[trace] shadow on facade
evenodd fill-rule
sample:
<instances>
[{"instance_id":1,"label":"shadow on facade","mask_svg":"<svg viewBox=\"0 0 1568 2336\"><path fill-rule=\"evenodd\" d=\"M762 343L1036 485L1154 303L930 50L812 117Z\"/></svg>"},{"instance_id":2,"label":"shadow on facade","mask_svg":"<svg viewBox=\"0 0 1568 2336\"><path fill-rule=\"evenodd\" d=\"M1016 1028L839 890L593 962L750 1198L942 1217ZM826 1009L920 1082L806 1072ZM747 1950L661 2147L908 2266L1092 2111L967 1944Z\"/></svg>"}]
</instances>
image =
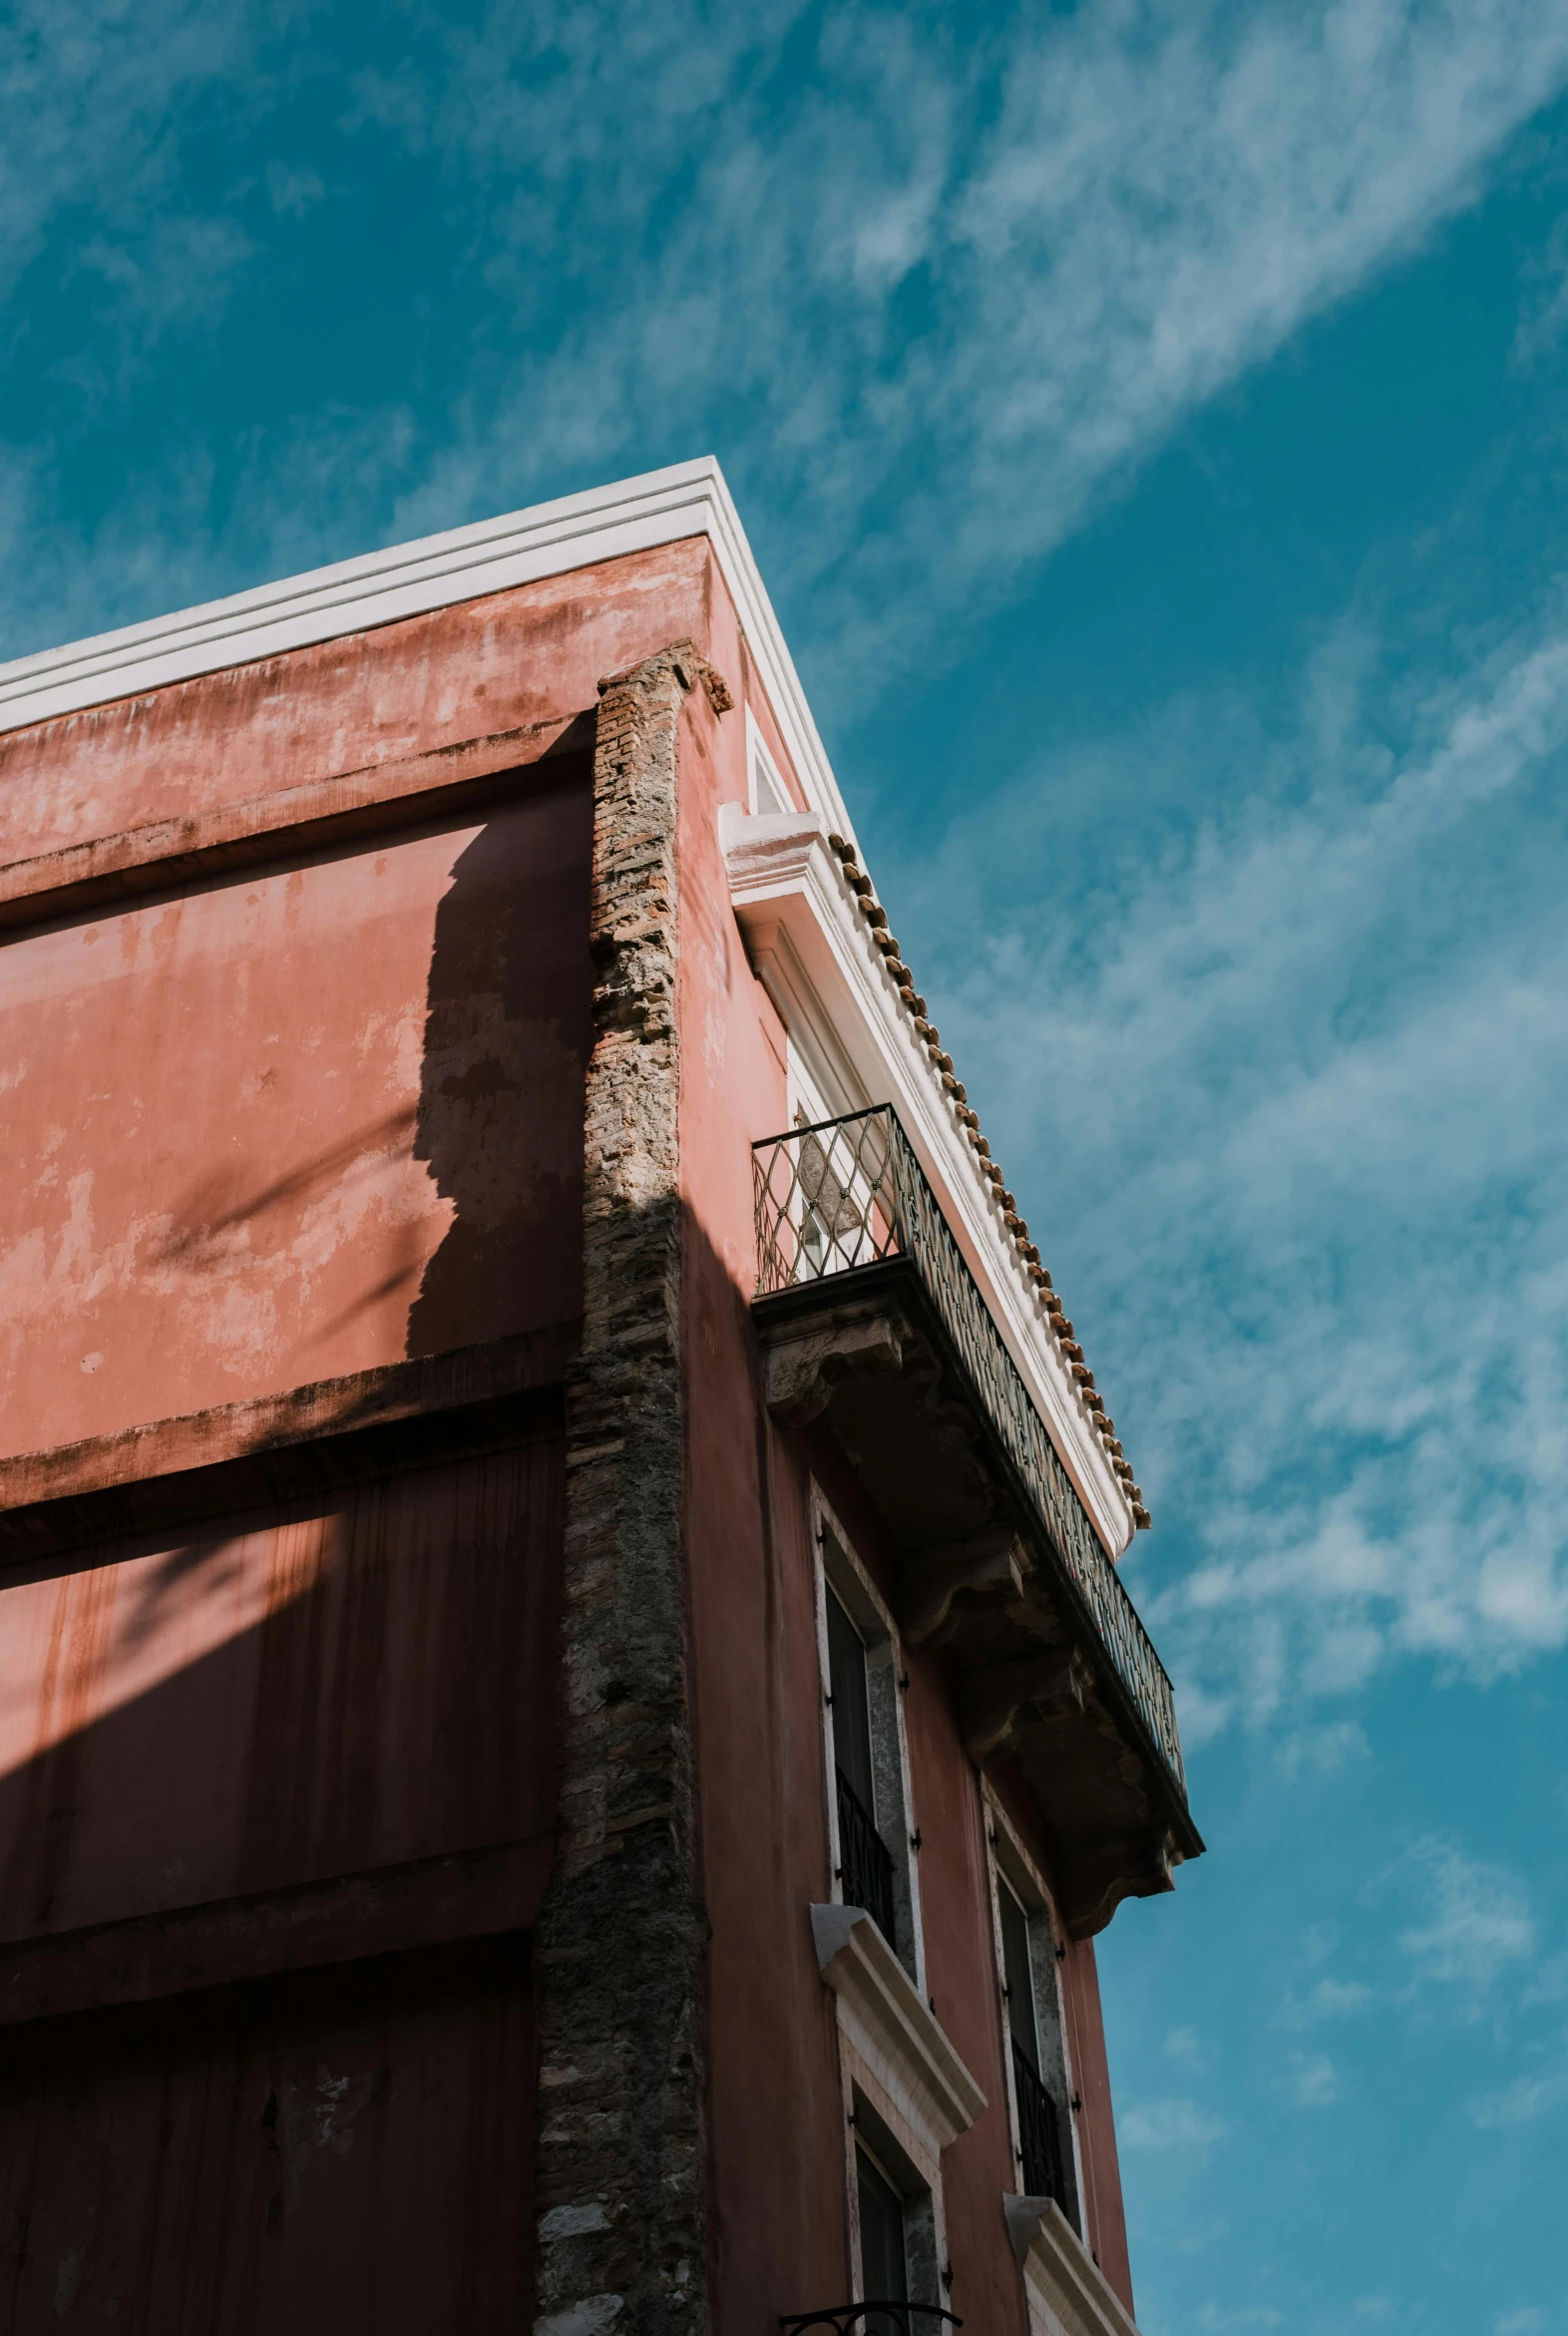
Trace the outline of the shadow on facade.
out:
<instances>
[{"instance_id":1,"label":"shadow on facade","mask_svg":"<svg viewBox=\"0 0 1568 2336\"><path fill-rule=\"evenodd\" d=\"M527 2195L534 2044L528 1937L430 1927L395 1877L518 1842L537 1842L542 1874L555 1803L562 1457L560 1430L543 1425L512 1448L221 1519L177 1542L98 1545L11 1573L7 1600L35 1599L73 1656L108 1652L178 1665L156 1685L64 1734L0 1782L0 2327L20 2333L111 2320L176 2332L496 2329L522 2324L529 2293ZM181 1665L182 1630L209 1599L232 1600L246 1574L262 1619ZM303 1884L332 1884L330 1941L291 1933ZM46 2015L15 2024L16 1990L32 1987ZM235 1966L263 1974L221 1987L205 1984Z\"/></svg>"},{"instance_id":2,"label":"shadow on facade","mask_svg":"<svg viewBox=\"0 0 1568 2336\"><path fill-rule=\"evenodd\" d=\"M414 1150L453 1209L449 1230L427 1266L409 1312L406 1354L425 1357L575 1317L581 1310L584 1080L590 1041L591 965L587 951L592 829L590 715L570 729L459 856L436 917Z\"/></svg>"}]
</instances>

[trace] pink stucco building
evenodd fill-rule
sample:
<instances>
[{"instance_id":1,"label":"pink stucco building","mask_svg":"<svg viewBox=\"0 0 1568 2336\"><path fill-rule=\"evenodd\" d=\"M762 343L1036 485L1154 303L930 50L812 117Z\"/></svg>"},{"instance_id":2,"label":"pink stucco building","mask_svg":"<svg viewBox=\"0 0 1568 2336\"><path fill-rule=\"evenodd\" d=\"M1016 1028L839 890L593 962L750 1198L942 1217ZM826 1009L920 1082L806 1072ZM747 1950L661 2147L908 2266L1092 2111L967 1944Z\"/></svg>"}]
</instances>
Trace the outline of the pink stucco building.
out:
<instances>
[{"instance_id":1,"label":"pink stucco building","mask_svg":"<svg viewBox=\"0 0 1568 2336\"><path fill-rule=\"evenodd\" d=\"M1169 1685L1114 1570L1144 1511L1101 1396L887 922L718 468L701 462L351 563L0 668L0 1076L7 1171L0 1194L0 2328L445 2336L756 2336L870 2296L891 2310L822 2327L1127 2333L1132 2303L1092 1940L1127 1895L1156 1892L1201 1844L1188 1812Z\"/></svg>"}]
</instances>

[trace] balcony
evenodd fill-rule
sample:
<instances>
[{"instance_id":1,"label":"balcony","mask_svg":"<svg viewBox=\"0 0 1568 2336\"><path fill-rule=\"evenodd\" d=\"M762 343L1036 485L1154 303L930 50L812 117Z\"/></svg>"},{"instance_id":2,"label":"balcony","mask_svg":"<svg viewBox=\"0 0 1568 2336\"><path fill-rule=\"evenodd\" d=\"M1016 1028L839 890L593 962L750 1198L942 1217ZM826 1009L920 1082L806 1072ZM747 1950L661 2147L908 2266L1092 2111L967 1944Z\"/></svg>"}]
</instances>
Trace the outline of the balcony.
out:
<instances>
[{"instance_id":1,"label":"balcony","mask_svg":"<svg viewBox=\"0 0 1568 2336\"><path fill-rule=\"evenodd\" d=\"M775 1416L813 1438L827 1438L853 1472L898 1554L900 1625L907 1642L943 1651L969 1751L979 1762L1015 1761L1056 1842L1062 1918L1075 1937L1102 1929L1122 1898L1171 1888L1172 1865L1204 1847L1189 1814L1171 1684L1039 1416L894 1110L884 1106L766 1140L754 1147L758 1267L753 1316L764 1352L767 1401Z\"/></svg>"}]
</instances>

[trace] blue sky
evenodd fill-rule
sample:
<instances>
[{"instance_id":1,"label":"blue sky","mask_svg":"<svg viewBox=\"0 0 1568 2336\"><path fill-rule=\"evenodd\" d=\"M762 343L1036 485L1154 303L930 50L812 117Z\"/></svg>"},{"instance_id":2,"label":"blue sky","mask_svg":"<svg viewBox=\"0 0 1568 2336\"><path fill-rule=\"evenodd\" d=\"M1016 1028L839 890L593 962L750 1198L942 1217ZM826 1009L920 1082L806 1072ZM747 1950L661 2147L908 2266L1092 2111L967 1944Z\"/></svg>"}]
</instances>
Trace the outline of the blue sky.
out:
<instances>
[{"instance_id":1,"label":"blue sky","mask_svg":"<svg viewBox=\"0 0 1568 2336\"><path fill-rule=\"evenodd\" d=\"M12 654L347 554L712 449L736 492L899 933L1072 1312L1156 1517L1129 1570L1181 1692L1196 1807L1212 1846L1173 1898L1124 1910L1101 1947L1141 2322L1150 2336L1215 2329L1527 2336L1568 2326L1562 2182L1568 2122L1568 1185L1564 1182L1568 850L1568 8L1561 0L1260 7L584 9L20 0L0 37L6 131L0 162L0 652Z\"/></svg>"}]
</instances>

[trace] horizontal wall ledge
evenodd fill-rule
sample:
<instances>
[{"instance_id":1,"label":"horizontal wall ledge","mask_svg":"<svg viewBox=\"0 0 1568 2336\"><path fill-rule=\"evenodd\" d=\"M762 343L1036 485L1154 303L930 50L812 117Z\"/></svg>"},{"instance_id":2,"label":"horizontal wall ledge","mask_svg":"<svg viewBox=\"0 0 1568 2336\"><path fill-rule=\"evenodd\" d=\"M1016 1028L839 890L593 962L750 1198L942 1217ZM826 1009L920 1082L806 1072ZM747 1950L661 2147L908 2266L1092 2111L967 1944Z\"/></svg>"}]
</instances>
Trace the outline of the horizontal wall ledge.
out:
<instances>
[{"instance_id":1,"label":"horizontal wall ledge","mask_svg":"<svg viewBox=\"0 0 1568 2336\"><path fill-rule=\"evenodd\" d=\"M0 2028L62 2015L111 2008L379 1955L532 1928L554 1855L554 1836L538 1836L138 1918L0 1943Z\"/></svg>"},{"instance_id":2,"label":"horizontal wall ledge","mask_svg":"<svg viewBox=\"0 0 1568 2336\"><path fill-rule=\"evenodd\" d=\"M279 1393L134 1426L122 1432L0 1459L0 1566L382 1476L402 1473L559 1429L564 1373L581 1346L581 1320L575 1319L514 1337L295 1387Z\"/></svg>"},{"instance_id":3,"label":"horizontal wall ledge","mask_svg":"<svg viewBox=\"0 0 1568 2336\"><path fill-rule=\"evenodd\" d=\"M214 879L242 867L430 818L483 807L525 773L557 769L571 757L592 753L594 716L585 712L473 739L211 808L204 812L122 831L0 866L0 933Z\"/></svg>"}]
</instances>

